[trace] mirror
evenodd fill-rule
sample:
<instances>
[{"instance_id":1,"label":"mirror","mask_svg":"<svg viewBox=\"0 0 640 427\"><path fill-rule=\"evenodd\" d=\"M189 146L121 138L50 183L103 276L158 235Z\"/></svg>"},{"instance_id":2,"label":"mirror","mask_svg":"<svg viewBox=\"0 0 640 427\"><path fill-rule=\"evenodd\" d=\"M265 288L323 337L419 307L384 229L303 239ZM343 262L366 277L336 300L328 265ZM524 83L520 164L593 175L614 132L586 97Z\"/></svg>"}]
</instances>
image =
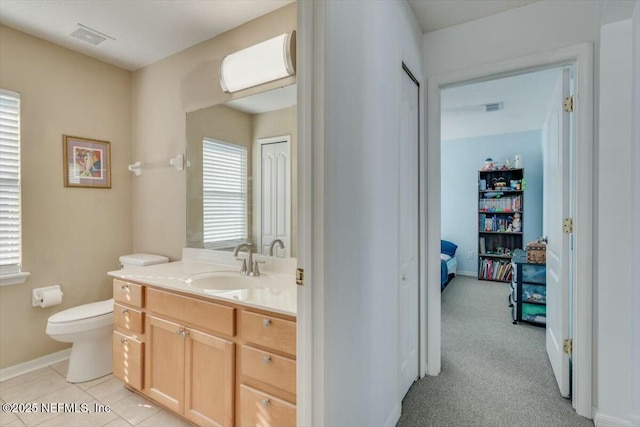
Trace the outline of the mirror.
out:
<instances>
[{"instance_id":1,"label":"mirror","mask_svg":"<svg viewBox=\"0 0 640 427\"><path fill-rule=\"evenodd\" d=\"M187 113L186 118L187 148L187 247L230 250L240 243L252 243L254 251L268 256L273 241L280 238L285 248L274 245L273 255L283 257L296 257L297 169L295 160L297 155L297 138L296 85L291 85Z\"/></svg>"}]
</instances>

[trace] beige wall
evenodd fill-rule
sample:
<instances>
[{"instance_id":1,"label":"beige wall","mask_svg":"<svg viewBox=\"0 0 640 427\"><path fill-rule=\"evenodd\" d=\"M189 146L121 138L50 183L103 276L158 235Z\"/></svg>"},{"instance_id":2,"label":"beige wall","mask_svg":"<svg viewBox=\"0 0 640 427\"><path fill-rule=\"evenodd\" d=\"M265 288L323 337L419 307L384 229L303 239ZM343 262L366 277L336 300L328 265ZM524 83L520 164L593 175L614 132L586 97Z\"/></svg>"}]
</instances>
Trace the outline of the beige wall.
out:
<instances>
[{"instance_id":1,"label":"beige wall","mask_svg":"<svg viewBox=\"0 0 640 427\"><path fill-rule=\"evenodd\" d=\"M15 365L63 349L69 345L55 342L45 334L47 318L58 311L81 304L109 298L112 293L107 271L118 268L118 256L131 252L131 177L126 168L130 161L131 143L131 73L7 27L0 26L0 87L21 93L23 248L23 270L32 273L24 284L0 287L0 367ZM62 139L64 134L110 141L112 161L112 189L65 188L63 184ZM45 309L31 307L31 288L60 284L64 293L63 304Z\"/></svg>"},{"instance_id":2,"label":"beige wall","mask_svg":"<svg viewBox=\"0 0 640 427\"><path fill-rule=\"evenodd\" d=\"M247 147L248 154L247 162L251 165L252 123L252 115L234 109L223 105L218 105L188 113L186 121L187 125L187 154L189 162L187 177L187 247L198 248L203 247L203 232L202 177L202 139L206 137ZM248 217L249 225L251 222Z\"/></svg>"},{"instance_id":3,"label":"beige wall","mask_svg":"<svg viewBox=\"0 0 640 427\"><path fill-rule=\"evenodd\" d=\"M132 90L132 125L133 159L145 162L163 162L176 155L185 152L185 113L233 99L296 82L294 76L231 95L223 93L219 84L219 67L223 56L280 34L296 29L296 5L293 3L202 43L133 73ZM182 249L186 244L186 174L167 167L145 171L133 180L133 245L135 251L164 254L175 260L180 258Z\"/></svg>"},{"instance_id":4,"label":"beige wall","mask_svg":"<svg viewBox=\"0 0 640 427\"><path fill-rule=\"evenodd\" d=\"M260 162L261 157L258 139L263 138L291 135L291 224L292 231L291 236L291 256L296 257L297 219L297 112L297 105L283 109L255 115L253 117L253 140L254 144L253 153L253 160L252 170L257 172L257 162ZM259 191L253 191L253 218L258 218L257 214L257 198L259 195ZM253 236L257 236L257 220L253 222L252 232ZM253 183L257 182L254 176Z\"/></svg>"}]
</instances>

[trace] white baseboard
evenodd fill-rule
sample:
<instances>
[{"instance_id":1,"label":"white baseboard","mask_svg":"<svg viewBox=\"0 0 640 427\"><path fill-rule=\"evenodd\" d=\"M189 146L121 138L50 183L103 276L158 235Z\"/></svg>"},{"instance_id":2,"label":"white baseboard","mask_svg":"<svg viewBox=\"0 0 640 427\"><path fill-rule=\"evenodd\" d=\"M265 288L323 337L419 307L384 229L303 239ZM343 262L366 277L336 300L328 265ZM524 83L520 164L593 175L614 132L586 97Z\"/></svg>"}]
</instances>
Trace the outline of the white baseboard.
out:
<instances>
[{"instance_id":1,"label":"white baseboard","mask_svg":"<svg viewBox=\"0 0 640 427\"><path fill-rule=\"evenodd\" d=\"M15 365L0 369L0 382L4 381L29 372L39 369L64 360L70 358L71 348L63 350L29 361Z\"/></svg>"},{"instance_id":2,"label":"white baseboard","mask_svg":"<svg viewBox=\"0 0 640 427\"><path fill-rule=\"evenodd\" d=\"M400 418L402 409L402 405L400 401L395 407L387 420L384 425L387 426L391 427L395 427L397 424Z\"/></svg>"},{"instance_id":3,"label":"white baseboard","mask_svg":"<svg viewBox=\"0 0 640 427\"><path fill-rule=\"evenodd\" d=\"M477 272L473 271L457 271L457 275L463 276L476 277L477 277Z\"/></svg>"},{"instance_id":4,"label":"white baseboard","mask_svg":"<svg viewBox=\"0 0 640 427\"><path fill-rule=\"evenodd\" d=\"M596 427L633 427L633 423L629 420L625 420L614 417L600 413L596 410L593 420Z\"/></svg>"}]
</instances>

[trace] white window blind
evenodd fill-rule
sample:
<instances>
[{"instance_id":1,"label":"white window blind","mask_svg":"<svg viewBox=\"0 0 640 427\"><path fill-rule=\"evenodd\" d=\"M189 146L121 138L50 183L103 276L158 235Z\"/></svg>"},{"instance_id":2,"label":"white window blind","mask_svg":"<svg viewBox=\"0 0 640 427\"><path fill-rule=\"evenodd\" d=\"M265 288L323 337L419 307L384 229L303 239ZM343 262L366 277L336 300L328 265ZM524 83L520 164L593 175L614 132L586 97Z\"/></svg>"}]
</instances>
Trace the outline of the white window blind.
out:
<instances>
[{"instance_id":1,"label":"white window blind","mask_svg":"<svg viewBox=\"0 0 640 427\"><path fill-rule=\"evenodd\" d=\"M21 254L20 182L20 94L0 88L0 274L11 274L20 272Z\"/></svg>"},{"instance_id":2,"label":"white window blind","mask_svg":"<svg viewBox=\"0 0 640 427\"><path fill-rule=\"evenodd\" d=\"M247 148L242 146L204 138L203 143L203 240L206 248L215 248L230 247L246 241L247 235Z\"/></svg>"}]
</instances>

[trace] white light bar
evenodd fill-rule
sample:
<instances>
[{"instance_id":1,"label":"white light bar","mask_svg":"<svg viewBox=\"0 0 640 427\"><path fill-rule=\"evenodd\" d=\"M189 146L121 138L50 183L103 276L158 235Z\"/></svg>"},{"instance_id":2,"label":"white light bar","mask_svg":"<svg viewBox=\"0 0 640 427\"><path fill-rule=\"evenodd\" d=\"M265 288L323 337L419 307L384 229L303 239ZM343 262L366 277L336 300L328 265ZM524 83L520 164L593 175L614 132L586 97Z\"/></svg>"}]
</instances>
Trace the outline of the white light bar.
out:
<instances>
[{"instance_id":1,"label":"white light bar","mask_svg":"<svg viewBox=\"0 0 640 427\"><path fill-rule=\"evenodd\" d=\"M220 74L220 83L224 92L234 92L295 74L295 52L296 46L294 31L270 39L226 56L221 63Z\"/></svg>"}]
</instances>

